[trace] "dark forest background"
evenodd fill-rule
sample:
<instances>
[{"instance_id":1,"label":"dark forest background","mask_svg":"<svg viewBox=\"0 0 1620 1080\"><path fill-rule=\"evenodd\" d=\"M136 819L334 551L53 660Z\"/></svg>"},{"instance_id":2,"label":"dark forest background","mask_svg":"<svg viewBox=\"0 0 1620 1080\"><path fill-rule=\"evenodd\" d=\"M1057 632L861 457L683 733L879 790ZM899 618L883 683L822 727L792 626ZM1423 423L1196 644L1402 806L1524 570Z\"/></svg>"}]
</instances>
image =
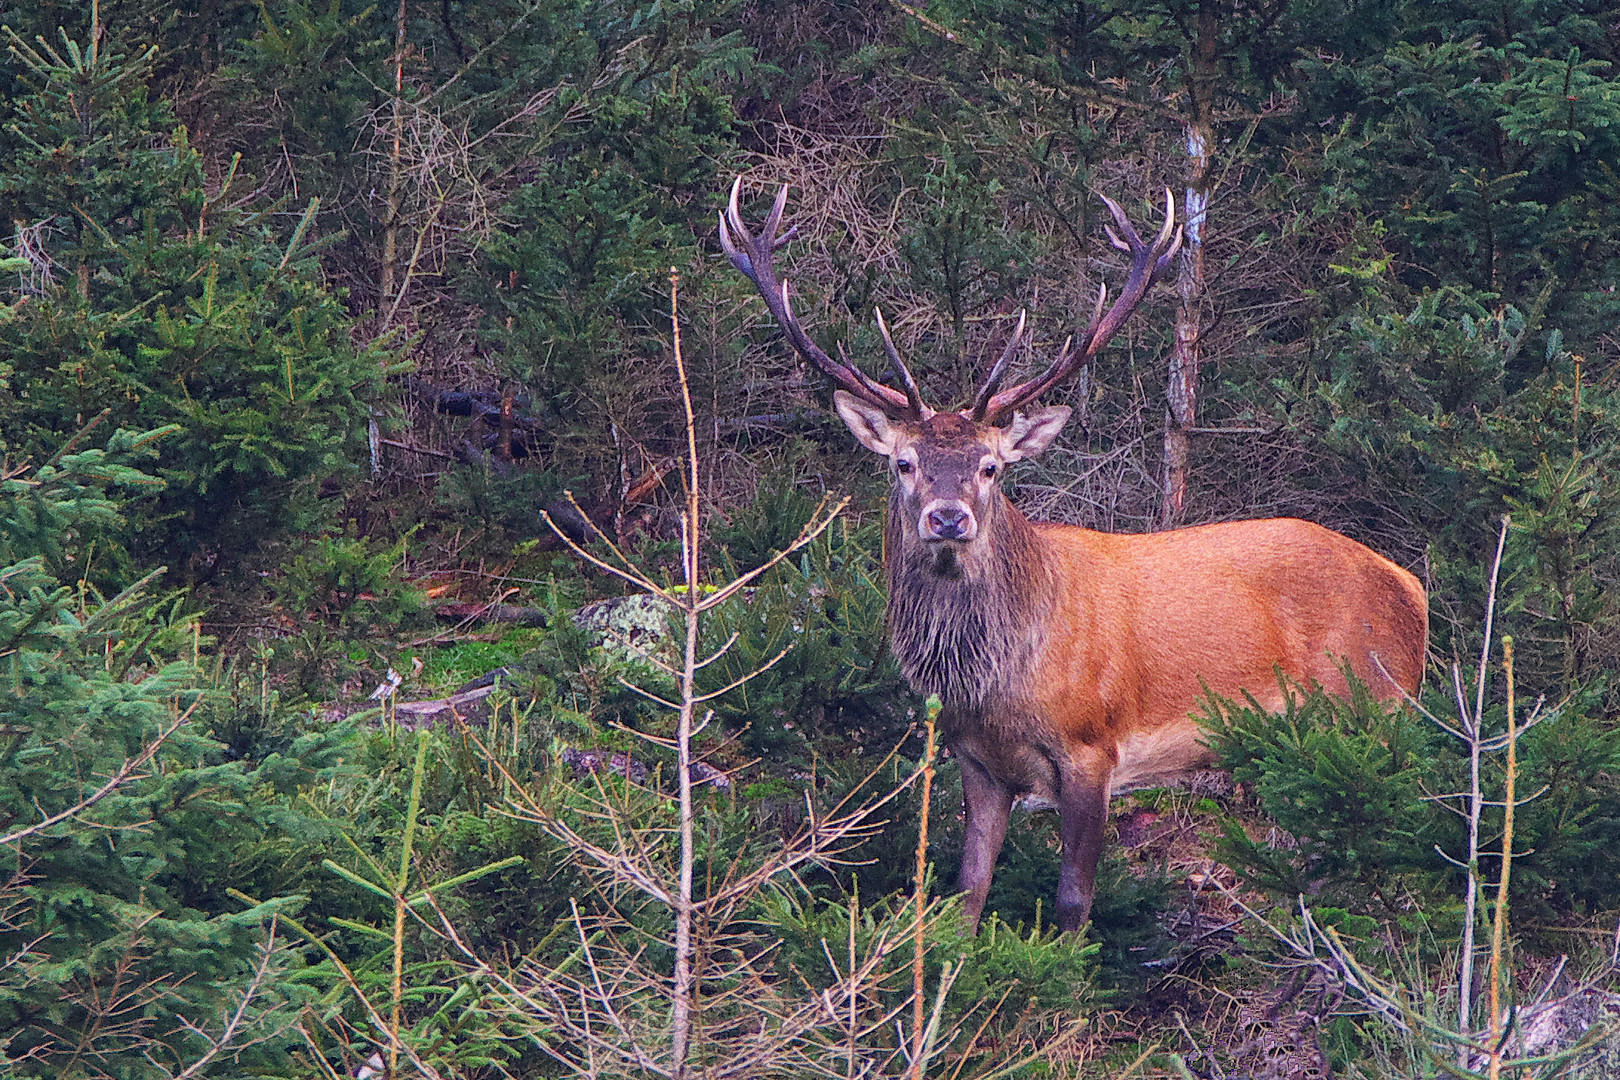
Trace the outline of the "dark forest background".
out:
<instances>
[{"instance_id":1,"label":"dark forest background","mask_svg":"<svg viewBox=\"0 0 1620 1080\"><path fill-rule=\"evenodd\" d=\"M715 218L737 176L750 222L784 183L796 238L780 257L811 335L882 375L877 305L931 400L962 403L1027 308L1035 333L1018 366L1042 365L1124 267L1102 231L1104 194L1150 228L1169 188L1188 230L1182 263L1092 368L1048 397L1076 408L1061 442L1011 475L1007 490L1031 515L1120 532L1284 514L1326 523L1414 570L1431 589L1432 708L1469 700L1487 635L1512 635L1519 701L1554 710L1518 747L1521 847L1511 882L1527 1002L1562 954L1598 994L1620 898L1620 294L1620 5L1546 0L1475 2L844 0L211 0L0 3L0 447L0 1049L20 1075L579 1075L435 926L460 926L468 949L567 967L569 910L616 907L546 824L589 790L655 836L671 789L666 760L634 734L667 732L668 717L625 681L658 679L667 617L572 551L541 514L601 558L619 549L659 582L679 580L685 439L669 317L673 272L695 422L705 565L717 582L784 551L829 496L853 499L832 526L714 614L703 634L735 648L699 677L713 691L795 645L761 677L717 697L704 759L726 781L703 794L710 872L852 792L870 769L898 784L925 752L916 701L883 652L880 536L886 478L830 412L830 386L800 361L717 246ZM1116 802L1120 848L1084 949L1043 924L1056 876L1055 828L1040 814L1017 823L990 903L1004 922L970 948L943 903L928 963L967 955L942 1016L975 1017L933 1068L1124 1076L1126 1066L1219 1075L1411 1075L1422 1055L1319 974L1276 975L1283 956L1207 883L1340 927L1385 979L1453 990L1462 924L1461 820L1437 797L1464 782L1469 754L1414 711L1318 700L1283 719L1252 714L1220 737L1239 784ZM823 940L902 918L920 809L913 783L845 865L823 865L736 915L780 947L771 992L813 988ZM960 829L947 761L931 806L935 896L947 893ZM460 720L418 705L466 692L500 668L499 688ZM661 964L656 903L623 916ZM1506 723L1506 682L1492 674L1480 698L1491 726ZM446 882L444 924L418 920L433 882ZM785 1057L752 1074L821 1074ZM1485 809L1485 843L1500 841L1501 809ZM532 779L538 819L512 809Z\"/></svg>"}]
</instances>

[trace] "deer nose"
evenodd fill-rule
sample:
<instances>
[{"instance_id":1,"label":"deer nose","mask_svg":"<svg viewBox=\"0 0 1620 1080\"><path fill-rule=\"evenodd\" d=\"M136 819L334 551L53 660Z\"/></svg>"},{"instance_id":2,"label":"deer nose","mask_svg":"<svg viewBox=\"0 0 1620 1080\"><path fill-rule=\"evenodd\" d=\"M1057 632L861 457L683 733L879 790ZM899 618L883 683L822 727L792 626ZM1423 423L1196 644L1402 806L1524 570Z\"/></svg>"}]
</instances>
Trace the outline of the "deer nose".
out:
<instances>
[{"instance_id":1,"label":"deer nose","mask_svg":"<svg viewBox=\"0 0 1620 1080\"><path fill-rule=\"evenodd\" d=\"M965 535L969 514L965 508L954 506L942 506L929 511L926 518L929 531L938 539L960 539Z\"/></svg>"}]
</instances>

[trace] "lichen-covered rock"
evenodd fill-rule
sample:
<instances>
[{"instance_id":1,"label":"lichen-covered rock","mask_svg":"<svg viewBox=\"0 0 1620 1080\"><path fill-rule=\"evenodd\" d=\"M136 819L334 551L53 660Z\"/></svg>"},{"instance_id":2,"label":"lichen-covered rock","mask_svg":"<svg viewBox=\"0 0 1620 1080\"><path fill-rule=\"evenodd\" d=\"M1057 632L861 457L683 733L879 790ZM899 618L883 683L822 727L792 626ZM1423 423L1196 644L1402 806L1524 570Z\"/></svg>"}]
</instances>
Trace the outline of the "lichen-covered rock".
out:
<instances>
[{"instance_id":1,"label":"lichen-covered rock","mask_svg":"<svg viewBox=\"0 0 1620 1080\"><path fill-rule=\"evenodd\" d=\"M650 595L638 594L601 600L584 605L571 617L577 626L598 635L600 647L620 654L622 658L643 662L650 657L669 664L676 660L670 622L671 609L666 603Z\"/></svg>"},{"instance_id":2,"label":"lichen-covered rock","mask_svg":"<svg viewBox=\"0 0 1620 1080\"><path fill-rule=\"evenodd\" d=\"M1511 1057L1544 1059L1572 1052L1578 1047L1584 1048L1571 1063L1571 1071L1565 1074L1579 1080L1607 1080L1620 1075L1620 1022L1620 997L1596 986L1582 986L1560 997L1534 1003L1518 1011L1513 1029L1502 1050ZM1469 1061L1469 1067L1482 1073L1488 1069L1489 1059L1485 1054L1477 1054ZM1482 1032L1477 1038L1486 1042L1487 1036Z\"/></svg>"},{"instance_id":3,"label":"lichen-covered rock","mask_svg":"<svg viewBox=\"0 0 1620 1080\"><path fill-rule=\"evenodd\" d=\"M678 663L667 606L652 596L640 594L589 602L570 615L573 624L591 635L593 646L602 650L612 662L632 664L647 669L649 657L663 664ZM525 654L512 663L485 673L458 687L456 694L465 694L502 682L510 683L524 677L535 665L533 661L541 652L537 649Z\"/></svg>"}]
</instances>

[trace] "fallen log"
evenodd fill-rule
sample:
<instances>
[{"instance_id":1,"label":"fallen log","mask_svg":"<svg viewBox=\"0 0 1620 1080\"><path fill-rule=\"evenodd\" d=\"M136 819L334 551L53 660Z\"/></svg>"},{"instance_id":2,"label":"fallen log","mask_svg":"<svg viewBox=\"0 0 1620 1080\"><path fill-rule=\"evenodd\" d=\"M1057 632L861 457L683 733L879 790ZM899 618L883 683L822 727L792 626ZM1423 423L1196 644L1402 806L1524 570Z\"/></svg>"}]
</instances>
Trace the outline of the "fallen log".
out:
<instances>
[{"instance_id":1,"label":"fallen log","mask_svg":"<svg viewBox=\"0 0 1620 1080\"><path fill-rule=\"evenodd\" d=\"M458 720L482 723L487 719L487 707L483 701L495 690L493 684L439 699L393 703L392 710L395 720L402 725L417 729Z\"/></svg>"},{"instance_id":2,"label":"fallen log","mask_svg":"<svg viewBox=\"0 0 1620 1080\"><path fill-rule=\"evenodd\" d=\"M549 615L544 609L506 604L452 603L436 607L435 614L440 618L458 620L473 620L510 623L521 626L542 628L548 625Z\"/></svg>"}]
</instances>

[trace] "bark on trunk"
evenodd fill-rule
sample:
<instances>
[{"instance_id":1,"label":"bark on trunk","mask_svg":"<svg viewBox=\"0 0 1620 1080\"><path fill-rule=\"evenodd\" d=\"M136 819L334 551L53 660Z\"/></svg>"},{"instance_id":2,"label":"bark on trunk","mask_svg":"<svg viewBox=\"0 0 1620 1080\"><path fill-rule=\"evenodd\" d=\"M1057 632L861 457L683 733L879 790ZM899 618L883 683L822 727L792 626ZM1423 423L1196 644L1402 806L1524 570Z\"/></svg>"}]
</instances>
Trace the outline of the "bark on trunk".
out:
<instances>
[{"instance_id":1,"label":"bark on trunk","mask_svg":"<svg viewBox=\"0 0 1620 1080\"><path fill-rule=\"evenodd\" d=\"M1208 203L1209 132L1206 125L1191 123L1186 128L1189 174L1184 200L1185 235L1177 283L1179 301L1174 345L1168 369L1164 442L1164 474L1161 508L1161 527L1176 528L1184 519L1187 486L1189 431L1196 425L1201 357L1202 305L1204 289L1203 245Z\"/></svg>"},{"instance_id":2,"label":"bark on trunk","mask_svg":"<svg viewBox=\"0 0 1620 1080\"><path fill-rule=\"evenodd\" d=\"M1168 372L1163 456L1164 466L1160 522L1162 529L1180 526L1185 516L1190 433L1197 423L1201 358L1202 309L1205 288L1204 261L1213 141L1212 94L1217 76L1218 28L1213 11L1200 11L1197 34L1189 64L1189 113L1184 125L1188 163L1183 212L1184 236L1177 286L1179 300L1175 339Z\"/></svg>"},{"instance_id":3,"label":"bark on trunk","mask_svg":"<svg viewBox=\"0 0 1620 1080\"><path fill-rule=\"evenodd\" d=\"M391 121L392 133L389 174L385 194L385 205L378 291L377 313L380 319L390 310L397 287L397 264L402 181L403 65L406 43L406 0L399 0L396 18L396 48L394 56L394 96Z\"/></svg>"}]
</instances>

